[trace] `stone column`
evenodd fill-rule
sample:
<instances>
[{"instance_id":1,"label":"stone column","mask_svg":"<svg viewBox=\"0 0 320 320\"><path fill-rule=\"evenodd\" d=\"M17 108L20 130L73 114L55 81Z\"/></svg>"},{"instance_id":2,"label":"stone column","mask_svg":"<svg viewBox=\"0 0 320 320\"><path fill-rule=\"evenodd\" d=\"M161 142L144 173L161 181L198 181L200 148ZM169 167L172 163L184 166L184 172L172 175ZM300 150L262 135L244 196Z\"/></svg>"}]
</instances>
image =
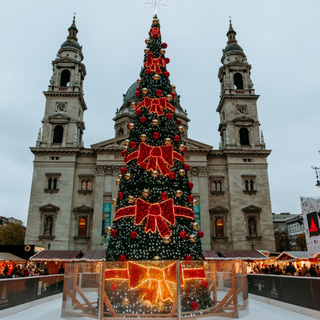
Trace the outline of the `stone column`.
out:
<instances>
[{"instance_id":1,"label":"stone column","mask_svg":"<svg viewBox=\"0 0 320 320\"><path fill-rule=\"evenodd\" d=\"M91 246L92 250L100 250L101 234L102 223L103 207L104 182L105 176L105 166L98 165L96 168L95 180L94 195L94 203L93 207L94 207L92 223L92 244Z\"/></svg>"},{"instance_id":2,"label":"stone column","mask_svg":"<svg viewBox=\"0 0 320 320\"><path fill-rule=\"evenodd\" d=\"M118 178L120 174L120 166L111 166L112 172L112 199L116 199L118 195L119 186L115 183ZM112 223L115 217L115 207L116 206L112 205L111 216L111 221Z\"/></svg>"}]
</instances>

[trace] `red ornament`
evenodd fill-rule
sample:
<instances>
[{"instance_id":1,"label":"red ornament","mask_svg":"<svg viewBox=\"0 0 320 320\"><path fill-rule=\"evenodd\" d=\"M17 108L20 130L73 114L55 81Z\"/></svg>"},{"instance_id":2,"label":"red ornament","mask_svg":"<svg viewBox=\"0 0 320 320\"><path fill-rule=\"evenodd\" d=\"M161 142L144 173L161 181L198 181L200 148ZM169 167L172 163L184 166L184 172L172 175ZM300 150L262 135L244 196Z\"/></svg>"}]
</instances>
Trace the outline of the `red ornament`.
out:
<instances>
[{"instance_id":1,"label":"red ornament","mask_svg":"<svg viewBox=\"0 0 320 320\"><path fill-rule=\"evenodd\" d=\"M180 231L179 236L184 239L187 238L187 232L185 231Z\"/></svg>"},{"instance_id":2,"label":"red ornament","mask_svg":"<svg viewBox=\"0 0 320 320\"><path fill-rule=\"evenodd\" d=\"M153 57L153 53L152 52L148 52L148 56L151 57Z\"/></svg>"},{"instance_id":3,"label":"red ornament","mask_svg":"<svg viewBox=\"0 0 320 320\"><path fill-rule=\"evenodd\" d=\"M147 164L144 160L140 165L140 166L142 169L146 169L147 165Z\"/></svg>"},{"instance_id":4,"label":"red ornament","mask_svg":"<svg viewBox=\"0 0 320 320\"><path fill-rule=\"evenodd\" d=\"M129 121L127 124L127 129L129 129L131 123Z\"/></svg>"},{"instance_id":5,"label":"red ornament","mask_svg":"<svg viewBox=\"0 0 320 320\"><path fill-rule=\"evenodd\" d=\"M189 197L188 195L188 200L191 204L193 202L194 198L191 194Z\"/></svg>"},{"instance_id":6,"label":"red ornament","mask_svg":"<svg viewBox=\"0 0 320 320\"><path fill-rule=\"evenodd\" d=\"M181 125L181 120L179 119L177 119L177 124L180 125Z\"/></svg>"},{"instance_id":7,"label":"red ornament","mask_svg":"<svg viewBox=\"0 0 320 320\"><path fill-rule=\"evenodd\" d=\"M180 138L179 135L175 135L174 137L174 141L177 142L181 139Z\"/></svg>"},{"instance_id":8,"label":"red ornament","mask_svg":"<svg viewBox=\"0 0 320 320\"><path fill-rule=\"evenodd\" d=\"M136 239L138 235L137 232L133 231L130 233L130 238L132 239Z\"/></svg>"},{"instance_id":9,"label":"red ornament","mask_svg":"<svg viewBox=\"0 0 320 320\"><path fill-rule=\"evenodd\" d=\"M208 282L203 280L202 279L201 284L204 288L207 288L208 286Z\"/></svg>"},{"instance_id":10,"label":"red ornament","mask_svg":"<svg viewBox=\"0 0 320 320\"><path fill-rule=\"evenodd\" d=\"M118 287L118 283L112 283L110 287L110 288L112 291L116 291L117 287Z\"/></svg>"},{"instance_id":11,"label":"red ornament","mask_svg":"<svg viewBox=\"0 0 320 320\"><path fill-rule=\"evenodd\" d=\"M166 116L167 119L171 120L173 118L173 114L171 113L167 113Z\"/></svg>"},{"instance_id":12,"label":"red ornament","mask_svg":"<svg viewBox=\"0 0 320 320\"><path fill-rule=\"evenodd\" d=\"M170 76L170 73L167 71L165 71L164 74L167 78L168 77Z\"/></svg>"},{"instance_id":13,"label":"red ornament","mask_svg":"<svg viewBox=\"0 0 320 320\"><path fill-rule=\"evenodd\" d=\"M184 166L184 170L187 171L191 170L190 169L190 165L186 164Z\"/></svg>"},{"instance_id":14,"label":"red ornament","mask_svg":"<svg viewBox=\"0 0 320 320\"><path fill-rule=\"evenodd\" d=\"M204 236L204 232L200 231L198 233L199 238L203 238Z\"/></svg>"},{"instance_id":15,"label":"red ornament","mask_svg":"<svg viewBox=\"0 0 320 320\"><path fill-rule=\"evenodd\" d=\"M123 150L122 153L121 153L124 158L126 158L126 150Z\"/></svg>"},{"instance_id":16,"label":"red ornament","mask_svg":"<svg viewBox=\"0 0 320 320\"><path fill-rule=\"evenodd\" d=\"M167 43L163 43L162 46L165 50L167 47Z\"/></svg>"},{"instance_id":17,"label":"red ornament","mask_svg":"<svg viewBox=\"0 0 320 320\"><path fill-rule=\"evenodd\" d=\"M183 152L187 152L188 151L187 147L184 147Z\"/></svg>"},{"instance_id":18,"label":"red ornament","mask_svg":"<svg viewBox=\"0 0 320 320\"><path fill-rule=\"evenodd\" d=\"M118 235L118 234L117 230L113 229L111 233L111 237L117 237Z\"/></svg>"},{"instance_id":19,"label":"red ornament","mask_svg":"<svg viewBox=\"0 0 320 320\"><path fill-rule=\"evenodd\" d=\"M145 72L146 75L148 75L152 72L151 71L150 69L146 69Z\"/></svg>"},{"instance_id":20,"label":"red ornament","mask_svg":"<svg viewBox=\"0 0 320 320\"><path fill-rule=\"evenodd\" d=\"M130 147L133 149L135 149L137 145L133 140L130 144Z\"/></svg>"},{"instance_id":21,"label":"red ornament","mask_svg":"<svg viewBox=\"0 0 320 320\"><path fill-rule=\"evenodd\" d=\"M121 174L125 174L127 171L125 167L122 167L121 170Z\"/></svg>"},{"instance_id":22,"label":"red ornament","mask_svg":"<svg viewBox=\"0 0 320 320\"><path fill-rule=\"evenodd\" d=\"M160 136L159 132L154 132L153 134L153 138L156 139L158 139Z\"/></svg>"},{"instance_id":23,"label":"red ornament","mask_svg":"<svg viewBox=\"0 0 320 320\"><path fill-rule=\"evenodd\" d=\"M195 185L191 182L189 182L188 185L188 187L192 190L194 186Z\"/></svg>"},{"instance_id":24,"label":"red ornament","mask_svg":"<svg viewBox=\"0 0 320 320\"><path fill-rule=\"evenodd\" d=\"M141 94L140 91L136 91L135 95L136 97L140 97Z\"/></svg>"},{"instance_id":25,"label":"red ornament","mask_svg":"<svg viewBox=\"0 0 320 320\"><path fill-rule=\"evenodd\" d=\"M122 255L119 256L119 261L126 261L126 256L122 254Z\"/></svg>"},{"instance_id":26,"label":"red ornament","mask_svg":"<svg viewBox=\"0 0 320 320\"><path fill-rule=\"evenodd\" d=\"M191 305L192 310L197 310L198 308L199 307L197 302L192 302Z\"/></svg>"},{"instance_id":27,"label":"red ornament","mask_svg":"<svg viewBox=\"0 0 320 320\"><path fill-rule=\"evenodd\" d=\"M140 115L142 112L142 110L140 109L136 109L135 111L136 115Z\"/></svg>"},{"instance_id":28,"label":"red ornament","mask_svg":"<svg viewBox=\"0 0 320 320\"><path fill-rule=\"evenodd\" d=\"M176 176L174 172L170 172L169 174L169 178L173 180L174 178L175 180Z\"/></svg>"},{"instance_id":29,"label":"red ornament","mask_svg":"<svg viewBox=\"0 0 320 320\"><path fill-rule=\"evenodd\" d=\"M122 200L124 196L125 195L121 192L118 193L118 197L121 201Z\"/></svg>"},{"instance_id":30,"label":"red ornament","mask_svg":"<svg viewBox=\"0 0 320 320\"><path fill-rule=\"evenodd\" d=\"M175 92L171 92L171 95L173 99L176 97L176 93Z\"/></svg>"},{"instance_id":31,"label":"red ornament","mask_svg":"<svg viewBox=\"0 0 320 320\"><path fill-rule=\"evenodd\" d=\"M164 60L165 65L166 64L169 64L170 63L170 59L166 57Z\"/></svg>"},{"instance_id":32,"label":"red ornament","mask_svg":"<svg viewBox=\"0 0 320 320\"><path fill-rule=\"evenodd\" d=\"M156 90L156 94L158 97L162 96L162 90L158 89Z\"/></svg>"},{"instance_id":33,"label":"red ornament","mask_svg":"<svg viewBox=\"0 0 320 320\"><path fill-rule=\"evenodd\" d=\"M147 118L143 116L143 117L140 118L140 122L143 123L145 123L147 120Z\"/></svg>"},{"instance_id":34,"label":"red ornament","mask_svg":"<svg viewBox=\"0 0 320 320\"><path fill-rule=\"evenodd\" d=\"M161 197L162 200L164 201L168 199L168 194L166 192L162 192Z\"/></svg>"},{"instance_id":35,"label":"red ornament","mask_svg":"<svg viewBox=\"0 0 320 320\"><path fill-rule=\"evenodd\" d=\"M185 258L185 260L189 261L193 259L192 258L191 255L187 255Z\"/></svg>"}]
</instances>

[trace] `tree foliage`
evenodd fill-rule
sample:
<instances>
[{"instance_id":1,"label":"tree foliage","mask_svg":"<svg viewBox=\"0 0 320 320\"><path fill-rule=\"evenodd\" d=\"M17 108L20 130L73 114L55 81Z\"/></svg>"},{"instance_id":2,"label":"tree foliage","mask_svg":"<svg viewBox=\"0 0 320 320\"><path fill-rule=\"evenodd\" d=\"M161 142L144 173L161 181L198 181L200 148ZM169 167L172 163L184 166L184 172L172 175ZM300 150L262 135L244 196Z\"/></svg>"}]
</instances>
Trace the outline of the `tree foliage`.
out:
<instances>
[{"instance_id":1,"label":"tree foliage","mask_svg":"<svg viewBox=\"0 0 320 320\"><path fill-rule=\"evenodd\" d=\"M19 224L15 224L14 223L6 225L5 225L0 228L0 245L22 245L24 244L25 232L25 227Z\"/></svg>"},{"instance_id":2,"label":"tree foliage","mask_svg":"<svg viewBox=\"0 0 320 320\"><path fill-rule=\"evenodd\" d=\"M306 240L305 233L300 233L302 234L297 235L296 242L297 246L299 247L300 251L306 251L307 249Z\"/></svg>"}]
</instances>

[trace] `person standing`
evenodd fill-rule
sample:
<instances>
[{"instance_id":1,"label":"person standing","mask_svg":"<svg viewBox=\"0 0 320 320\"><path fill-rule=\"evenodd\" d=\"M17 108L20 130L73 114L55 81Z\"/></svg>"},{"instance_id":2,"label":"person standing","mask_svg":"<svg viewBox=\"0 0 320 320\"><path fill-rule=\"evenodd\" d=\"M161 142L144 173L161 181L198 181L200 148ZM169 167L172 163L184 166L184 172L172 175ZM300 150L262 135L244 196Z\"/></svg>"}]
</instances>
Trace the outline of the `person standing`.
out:
<instances>
[{"instance_id":1,"label":"person standing","mask_svg":"<svg viewBox=\"0 0 320 320\"><path fill-rule=\"evenodd\" d=\"M64 274L65 271L62 264L59 269L58 274Z\"/></svg>"},{"instance_id":2,"label":"person standing","mask_svg":"<svg viewBox=\"0 0 320 320\"><path fill-rule=\"evenodd\" d=\"M311 278L312 277L317 277L317 272L314 264L312 264L309 270Z\"/></svg>"},{"instance_id":3,"label":"person standing","mask_svg":"<svg viewBox=\"0 0 320 320\"><path fill-rule=\"evenodd\" d=\"M285 272L287 275L289 274L293 276L294 276L295 272L296 274L296 269L293 265L291 261L290 261L288 266L286 267Z\"/></svg>"}]
</instances>

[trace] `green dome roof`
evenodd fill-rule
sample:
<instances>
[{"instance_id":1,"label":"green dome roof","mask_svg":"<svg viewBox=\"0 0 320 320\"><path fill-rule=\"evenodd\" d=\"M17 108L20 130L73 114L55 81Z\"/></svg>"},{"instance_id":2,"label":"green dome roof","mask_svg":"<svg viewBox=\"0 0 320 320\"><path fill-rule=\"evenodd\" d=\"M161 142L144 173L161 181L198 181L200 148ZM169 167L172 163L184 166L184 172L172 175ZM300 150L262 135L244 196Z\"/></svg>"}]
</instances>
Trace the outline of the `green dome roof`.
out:
<instances>
[{"instance_id":1,"label":"green dome roof","mask_svg":"<svg viewBox=\"0 0 320 320\"><path fill-rule=\"evenodd\" d=\"M235 46L235 42L231 42L225 47L224 51L224 54L229 51L239 51L243 52L243 50L237 43Z\"/></svg>"},{"instance_id":2,"label":"green dome roof","mask_svg":"<svg viewBox=\"0 0 320 320\"><path fill-rule=\"evenodd\" d=\"M60 49L64 48L65 47L72 47L77 49L81 51L81 47L77 41L73 39L68 39L70 40L66 40L61 46Z\"/></svg>"},{"instance_id":3,"label":"green dome roof","mask_svg":"<svg viewBox=\"0 0 320 320\"><path fill-rule=\"evenodd\" d=\"M123 97L123 100L124 102L130 100L135 100L136 98L135 94L136 90L136 88L140 85L135 81L129 88L126 93Z\"/></svg>"}]
</instances>

